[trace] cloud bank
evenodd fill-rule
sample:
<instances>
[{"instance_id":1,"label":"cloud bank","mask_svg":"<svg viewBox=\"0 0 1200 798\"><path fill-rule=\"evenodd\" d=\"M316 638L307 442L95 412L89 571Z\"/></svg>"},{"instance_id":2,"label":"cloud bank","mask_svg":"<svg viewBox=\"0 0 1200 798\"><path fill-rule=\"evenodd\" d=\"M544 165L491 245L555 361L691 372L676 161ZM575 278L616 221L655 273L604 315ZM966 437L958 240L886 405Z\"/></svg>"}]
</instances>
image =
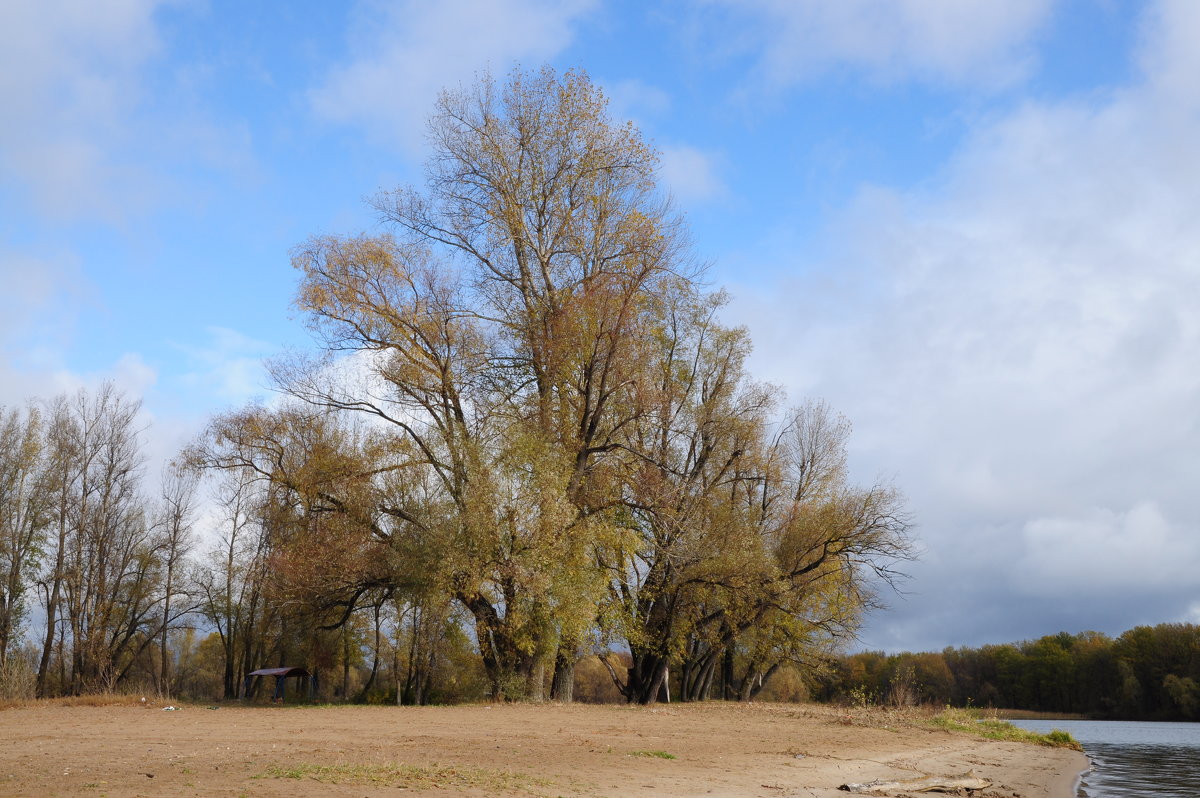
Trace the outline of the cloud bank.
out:
<instances>
[{"instance_id":1,"label":"cloud bank","mask_svg":"<svg viewBox=\"0 0 1200 798\"><path fill-rule=\"evenodd\" d=\"M0 26L0 95L6 120L0 127L0 169L24 184L41 212L56 219L93 215L108 220L120 219L122 211L113 194L129 197L146 193L154 179L125 149L133 132L130 124L141 95L141 70L162 48L152 17L162 0L120 0L98 4L84 0L14 0L5 4Z\"/></svg>"},{"instance_id":2,"label":"cloud bank","mask_svg":"<svg viewBox=\"0 0 1200 798\"><path fill-rule=\"evenodd\" d=\"M731 10L741 47L756 54L756 73L771 86L782 87L810 80L833 69L848 68L863 72L878 82L891 83L912 79L955 85L968 83L1001 86L1025 77L1031 66L1030 38L1049 18L1055 0L1010 0L1000 3L989 0L959 0L949 3L930 0L751 0L747 2L717 2Z\"/></svg>"},{"instance_id":3,"label":"cloud bank","mask_svg":"<svg viewBox=\"0 0 1200 798\"><path fill-rule=\"evenodd\" d=\"M869 432L856 437L857 457L869 469L898 474L919 520L927 558L913 568L915 592L877 626L866 643L895 649L984 642L977 631L1007 612L1026 621L1024 628L1118 631L1132 624L1184 618L1194 599L1200 518L1193 496L1200 472L1200 316L1200 229L1193 221L1200 202L1200 162L1193 149L1200 136L1200 75L1194 43L1200 20L1194 3L1162 3L1142 31L1142 80L1103 96L1051 103L1030 102L977 128L936 181L916 192L867 186L828 239L829 260L797 265L807 276L773 288L795 300L789 309L743 288L734 313L755 331L757 368L798 395L823 395ZM1150 598L1136 612L1120 604L1122 591ZM944 612L946 626L931 622Z\"/></svg>"}]
</instances>

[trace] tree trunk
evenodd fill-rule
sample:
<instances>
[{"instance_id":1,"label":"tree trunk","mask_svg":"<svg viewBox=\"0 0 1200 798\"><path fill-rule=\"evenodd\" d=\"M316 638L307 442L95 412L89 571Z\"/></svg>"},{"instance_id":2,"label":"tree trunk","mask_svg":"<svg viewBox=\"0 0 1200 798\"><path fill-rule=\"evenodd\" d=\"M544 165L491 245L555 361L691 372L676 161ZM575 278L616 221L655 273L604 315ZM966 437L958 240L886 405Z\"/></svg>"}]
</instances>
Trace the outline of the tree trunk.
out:
<instances>
[{"instance_id":1,"label":"tree trunk","mask_svg":"<svg viewBox=\"0 0 1200 798\"><path fill-rule=\"evenodd\" d=\"M401 602L398 598L396 604L396 625L395 638L393 646L392 661L393 678L396 695L396 705L401 707L403 694L400 672L401 641L404 613Z\"/></svg>"},{"instance_id":2,"label":"tree trunk","mask_svg":"<svg viewBox=\"0 0 1200 798\"><path fill-rule=\"evenodd\" d=\"M376 603L373 608L374 632L373 657L371 671L369 677L359 692L357 700L364 703L367 699L367 695L374 683L378 674L381 643L380 610L382 604Z\"/></svg>"},{"instance_id":3,"label":"tree trunk","mask_svg":"<svg viewBox=\"0 0 1200 798\"><path fill-rule=\"evenodd\" d=\"M61 571L61 555L56 568L51 592L47 600L46 611L46 632L37 674L36 691L36 696L40 698L47 698L47 680L52 651L54 647L56 634L56 612L59 601L61 580L58 575Z\"/></svg>"},{"instance_id":4,"label":"tree trunk","mask_svg":"<svg viewBox=\"0 0 1200 798\"><path fill-rule=\"evenodd\" d=\"M36 696L46 698L46 684L51 656L55 641L56 625L56 616L60 600L66 541L66 529L65 506L60 506L60 512L57 547L54 570L51 576L51 586L46 605L46 630L37 677ZM59 500L65 502L65 494Z\"/></svg>"},{"instance_id":5,"label":"tree trunk","mask_svg":"<svg viewBox=\"0 0 1200 798\"><path fill-rule=\"evenodd\" d=\"M223 675L224 699L233 699L237 697L237 686L234 682L234 658L232 650L227 646L225 651Z\"/></svg>"},{"instance_id":6,"label":"tree trunk","mask_svg":"<svg viewBox=\"0 0 1200 798\"><path fill-rule=\"evenodd\" d=\"M710 649L701 656L688 663L688 667L681 680L680 701L702 701L708 698L717 664L720 658L717 652Z\"/></svg>"},{"instance_id":7,"label":"tree trunk","mask_svg":"<svg viewBox=\"0 0 1200 798\"><path fill-rule=\"evenodd\" d=\"M669 660L665 657L649 654L641 654L634 652L633 657L633 664L627 671L628 676L624 692L628 702L646 705L653 704L660 700L669 701L669 688L667 682Z\"/></svg>"},{"instance_id":8,"label":"tree trunk","mask_svg":"<svg viewBox=\"0 0 1200 798\"><path fill-rule=\"evenodd\" d=\"M775 663L764 673L760 673L754 683L751 687L748 696L748 700L752 700L757 697L769 682L772 676L776 673L780 666L780 663Z\"/></svg>"},{"instance_id":9,"label":"tree trunk","mask_svg":"<svg viewBox=\"0 0 1200 798\"><path fill-rule=\"evenodd\" d=\"M341 697L344 702L349 701L350 685L350 673L351 637L349 619L342 627L343 635L343 655L342 682Z\"/></svg>"},{"instance_id":10,"label":"tree trunk","mask_svg":"<svg viewBox=\"0 0 1200 798\"><path fill-rule=\"evenodd\" d=\"M160 639L160 652L161 656L159 680L160 684L160 693L165 697L169 698L170 693L169 672L170 659L168 645L168 631L170 619L170 600L173 587L173 569L174 563L172 558L168 563L164 600L163 617Z\"/></svg>"},{"instance_id":11,"label":"tree trunk","mask_svg":"<svg viewBox=\"0 0 1200 798\"><path fill-rule=\"evenodd\" d=\"M576 662L573 647L569 649L561 645L556 655L554 674L552 680L550 697L552 701L567 703L573 702L574 676Z\"/></svg>"},{"instance_id":12,"label":"tree trunk","mask_svg":"<svg viewBox=\"0 0 1200 798\"><path fill-rule=\"evenodd\" d=\"M489 680L492 701L509 701L530 696L530 692L536 692L536 699L541 700L545 664L543 655L530 655L522 651L509 635L504 620L486 598L477 594L471 597L459 592L455 598L471 612L475 621L476 633L482 661ZM540 662L541 676L535 679L535 670Z\"/></svg>"},{"instance_id":13,"label":"tree trunk","mask_svg":"<svg viewBox=\"0 0 1200 798\"><path fill-rule=\"evenodd\" d=\"M417 693L417 685L420 667L418 660L420 625L420 617L421 613L419 605L414 604L412 608L412 620L410 628L410 635L409 654L402 702L411 705L419 703L416 699Z\"/></svg>"}]
</instances>

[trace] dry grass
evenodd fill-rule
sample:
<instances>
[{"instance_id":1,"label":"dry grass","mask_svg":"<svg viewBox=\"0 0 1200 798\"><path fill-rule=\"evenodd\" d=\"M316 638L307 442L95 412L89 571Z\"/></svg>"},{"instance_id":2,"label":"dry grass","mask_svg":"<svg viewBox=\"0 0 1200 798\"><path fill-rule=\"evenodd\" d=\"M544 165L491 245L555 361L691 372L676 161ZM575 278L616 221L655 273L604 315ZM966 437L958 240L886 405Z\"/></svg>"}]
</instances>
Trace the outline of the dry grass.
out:
<instances>
[{"instance_id":1,"label":"dry grass","mask_svg":"<svg viewBox=\"0 0 1200 798\"><path fill-rule=\"evenodd\" d=\"M95 694L54 698L40 700L47 706L65 706L70 707L89 706L98 707L139 705L143 703L143 696L127 694ZM144 703L148 706L158 706L159 702L148 697L144 697Z\"/></svg>"},{"instance_id":2,"label":"dry grass","mask_svg":"<svg viewBox=\"0 0 1200 798\"><path fill-rule=\"evenodd\" d=\"M77 696L69 696L41 699L20 699L0 700L0 710L20 708L61 707L102 707L143 705L152 709L176 702L164 701L148 695L144 697L140 694L97 693Z\"/></svg>"},{"instance_id":3,"label":"dry grass","mask_svg":"<svg viewBox=\"0 0 1200 798\"><path fill-rule=\"evenodd\" d=\"M989 715L1003 720L1088 720L1089 716L1075 713L1044 712L1027 710L997 708L987 710Z\"/></svg>"},{"instance_id":4,"label":"dry grass","mask_svg":"<svg viewBox=\"0 0 1200 798\"><path fill-rule=\"evenodd\" d=\"M924 725L935 711L928 707L915 706L901 707L874 705L858 705L854 706L828 707L828 711L833 713L835 721L843 725L885 729L908 728Z\"/></svg>"},{"instance_id":5,"label":"dry grass","mask_svg":"<svg viewBox=\"0 0 1200 798\"><path fill-rule=\"evenodd\" d=\"M1057 730L1044 734L1025 731L998 717L994 711L925 706L911 707L889 707L868 705L860 706L840 707L836 709L835 722L846 725L898 731L907 728L935 728L951 732L966 733L992 740L1020 742L1082 751L1080 744L1065 731Z\"/></svg>"}]
</instances>

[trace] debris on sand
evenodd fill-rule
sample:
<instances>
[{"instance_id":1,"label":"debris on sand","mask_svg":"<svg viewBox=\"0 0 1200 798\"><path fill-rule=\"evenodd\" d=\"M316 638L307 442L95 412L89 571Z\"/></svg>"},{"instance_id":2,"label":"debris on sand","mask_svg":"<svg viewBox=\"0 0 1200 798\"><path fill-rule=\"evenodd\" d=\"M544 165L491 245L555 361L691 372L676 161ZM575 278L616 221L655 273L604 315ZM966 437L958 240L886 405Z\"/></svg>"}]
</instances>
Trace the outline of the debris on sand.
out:
<instances>
[{"instance_id":1,"label":"debris on sand","mask_svg":"<svg viewBox=\"0 0 1200 798\"><path fill-rule=\"evenodd\" d=\"M893 790L903 790L915 792L950 792L960 790L980 790L991 786L991 782L976 776L972 770L964 774L948 776L928 776L920 778L897 781L886 781L880 780L859 784L843 784L837 789L854 793L863 793Z\"/></svg>"}]
</instances>

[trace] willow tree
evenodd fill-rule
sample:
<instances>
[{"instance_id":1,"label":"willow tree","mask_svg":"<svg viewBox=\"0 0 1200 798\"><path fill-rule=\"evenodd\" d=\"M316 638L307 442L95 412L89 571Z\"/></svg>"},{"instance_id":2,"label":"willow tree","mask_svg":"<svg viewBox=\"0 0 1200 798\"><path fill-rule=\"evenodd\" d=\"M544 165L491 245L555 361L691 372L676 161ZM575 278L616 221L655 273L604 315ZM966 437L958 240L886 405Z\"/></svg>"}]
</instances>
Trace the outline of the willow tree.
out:
<instances>
[{"instance_id":1,"label":"willow tree","mask_svg":"<svg viewBox=\"0 0 1200 798\"><path fill-rule=\"evenodd\" d=\"M618 504L627 459L621 455L625 428L635 417L650 305L694 271L683 226L656 186L657 157L633 126L611 121L603 95L583 74L515 71L502 86L486 76L473 88L443 93L430 121L427 184L380 194L374 204L392 231L376 236L314 238L296 252L294 262L303 274L298 303L330 353L353 353L358 379L349 381L330 361L280 364L275 375L288 392L316 405L367 413L391 429L424 494L391 498L387 515L396 536L417 539L437 550L447 590L474 620L477 640L496 695L540 695L549 666L557 664L564 684L577 646L593 621L603 586L594 566L594 542L613 532L609 511Z\"/></svg>"},{"instance_id":2,"label":"willow tree","mask_svg":"<svg viewBox=\"0 0 1200 798\"><path fill-rule=\"evenodd\" d=\"M715 319L721 297L704 300L681 291L662 310L646 410L629 429L628 447L639 454L640 465L623 494L629 536L600 554L609 576L608 624L629 650L632 664L623 674L605 658L617 686L630 702L652 703L666 693L670 665L678 666L677 694L688 701L709 697L715 681L723 698L750 698L784 662L808 662L854 630L862 610L873 602L872 577L894 580L893 563L909 556L906 519L899 494L884 484L862 489L849 483L845 467L848 424L821 403L809 403L787 412L777 426L775 392L750 380L744 365L751 346L744 330L726 328Z\"/></svg>"},{"instance_id":3,"label":"willow tree","mask_svg":"<svg viewBox=\"0 0 1200 798\"><path fill-rule=\"evenodd\" d=\"M623 515L628 533L613 546L600 549L600 560L608 575L609 598L605 608L606 626L624 640L633 660L626 674L611 670L619 688L630 701L652 702L664 691L671 663L680 661L686 640L705 624L706 604L717 590L753 579L760 568L751 526L741 516L734 497L746 494L746 482L758 476L750 464L761 445L774 396L768 388L749 382L744 367L750 344L745 330L722 327L715 317L722 297L704 297L680 285L674 295L659 307L652 355L647 362L648 379L643 391L644 411L626 431L626 448L638 454L638 464L623 491Z\"/></svg>"},{"instance_id":4,"label":"willow tree","mask_svg":"<svg viewBox=\"0 0 1200 798\"><path fill-rule=\"evenodd\" d=\"M752 462L755 474L743 483L748 489L734 501L736 516L746 525L759 565L733 590L726 584L702 619L684 657L681 690L685 698L707 698L718 656L722 657L721 692L725 698L752 699L782 664L789 662L809 667L824 659L855 632L865 609L878 606L878 588L893 584L900 575L895 566L913 555L908 537L910 523L901 494L890 484L854 485L846 469L849 422L822 402L810 401L786 411L769 445Z\"/></svg>"},{"instance_id":5,"label":"willow tree","mask_svg":"<svg viewBox=\"0 0 1200 798\"><path fill-rule=\"evenodd\" d=\"M612 121L602 94L583 74L546 69L443 93L429 122L430 155L424 185L382 193L373 200L385 230L371 235L314 237L293 252L301 278L296 302L323 351L276 361L271 374L282 391L316 412L307 426L257 411L219 423L212 442L292 498L291 536L277 565L290 583L340 609L344 624L359 602L399 589L452 602L469 618L494 697L542 697L548 682L555 697L570 699L573 662L587 638L598 630L621 635L635 659L622 687L632 700L652 700L673 662L701 672L710 665L695 659L755 640L774 651L802 635L773 620L803 617L802 630L815 628L819 606L862 603L853 547L832 544L804 554L801 518L824 518L816 527L835 537L833 514L792 511L812 502L777 499L792 489L770 436L774 394L745 375L749 337L716 321L721 299L702 288L684 225L656 184L658 158L633 126ZM328 420L349 415L361 419L363 435L351 442ZM882 549L862 547L868 565ZM904 534L893 524L879 540Z\"/></svg>"}]
</instances>

